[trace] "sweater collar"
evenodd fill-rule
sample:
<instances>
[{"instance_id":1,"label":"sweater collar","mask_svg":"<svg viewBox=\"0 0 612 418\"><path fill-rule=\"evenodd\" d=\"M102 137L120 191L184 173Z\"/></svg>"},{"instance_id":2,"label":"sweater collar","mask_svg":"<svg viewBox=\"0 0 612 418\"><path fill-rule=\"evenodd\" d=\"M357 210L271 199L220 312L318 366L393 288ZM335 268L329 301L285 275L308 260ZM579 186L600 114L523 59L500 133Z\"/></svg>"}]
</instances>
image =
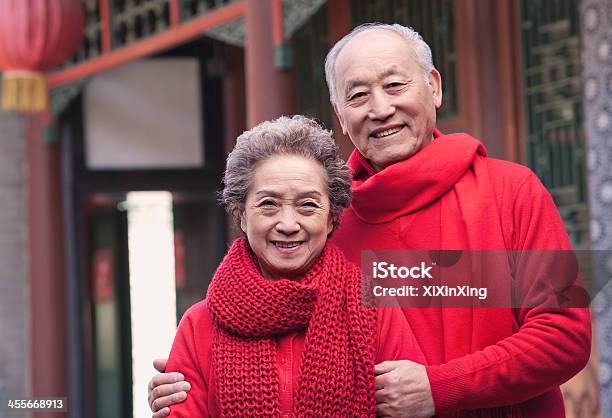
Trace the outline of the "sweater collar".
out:
<instances>
[{"instance_id":1,"label":"sweater collar","mask_svg":"<svg viewBox=\"0 0 612 418\"><path fill-rule=\"evenodd\" d=\"M351 154L348 163L353 172L353 196L352 207L358 217L368 223L379 223L388 222L400 216L414 212L433 202L453 187L470 167L477 155L486 156L486 150L479 141L464 133L444 135L437 129L433 131L435 140L411 157L387 167L377 173L364 156L356 150Z\"/></svg>"}]
</instances>

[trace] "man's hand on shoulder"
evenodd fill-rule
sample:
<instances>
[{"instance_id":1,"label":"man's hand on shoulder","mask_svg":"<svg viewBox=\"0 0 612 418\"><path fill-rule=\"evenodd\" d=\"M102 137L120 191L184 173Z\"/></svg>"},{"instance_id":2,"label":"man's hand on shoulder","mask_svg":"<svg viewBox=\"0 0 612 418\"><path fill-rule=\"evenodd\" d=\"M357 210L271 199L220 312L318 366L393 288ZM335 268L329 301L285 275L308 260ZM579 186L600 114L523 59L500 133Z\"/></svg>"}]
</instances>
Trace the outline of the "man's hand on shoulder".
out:
<instances>
[{"instance_id":1,"label":"man's hand on shoulder","mask_svg":"<svg viewBox=\"0 0 612 418\"><path fill-rule=\"evenodd\" d=\"M434 415L435 409L429 381L425 367L420 364L407 360L399 361L386 361L375 366L376 382L376 415L386 417L428 418Z\"/></svg>"},{"instance_id":2,"label":"man's hand on shoulder","mask_svg":"<svg viewBox=\"0 0 612 418\"><path fill-rule=\"evenodd\" d=\"M160 373L153 376L148 385L148 402L153 414L152 418L163 418L169 415L170 411L169 406L184 401L187 396L186 392L190 390L190 384L184 381L184 376L180 373L173 372L171 373L164 373L168 359L157 359L152 363L156 370Z\"/></svg>"}]
</instances>

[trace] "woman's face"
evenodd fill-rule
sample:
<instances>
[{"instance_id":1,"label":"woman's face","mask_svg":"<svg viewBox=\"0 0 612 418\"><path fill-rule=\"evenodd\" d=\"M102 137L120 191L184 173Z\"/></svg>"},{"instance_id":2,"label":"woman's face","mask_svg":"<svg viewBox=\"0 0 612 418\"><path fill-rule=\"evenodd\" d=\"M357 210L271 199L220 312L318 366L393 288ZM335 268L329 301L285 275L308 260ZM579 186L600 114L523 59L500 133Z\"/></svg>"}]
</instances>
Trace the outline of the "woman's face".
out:
<instances>
[{"instance_id":1,"label":"woman's face","mask_svg":"<svg viewBox=\"0 0 612 418\"><path fill-rule=\"evenodd\" d=\"M316 161L305 157L293 155L277 155L260 162L255 166L243 213L241 219L241 228L246 234L248 241L258 260L264 277L271 279L287 278L292 279L300 279L312 265L324 247L328 235L332 230L332 224L326 174L324 168Z\"/></svg>"}]
</instances>

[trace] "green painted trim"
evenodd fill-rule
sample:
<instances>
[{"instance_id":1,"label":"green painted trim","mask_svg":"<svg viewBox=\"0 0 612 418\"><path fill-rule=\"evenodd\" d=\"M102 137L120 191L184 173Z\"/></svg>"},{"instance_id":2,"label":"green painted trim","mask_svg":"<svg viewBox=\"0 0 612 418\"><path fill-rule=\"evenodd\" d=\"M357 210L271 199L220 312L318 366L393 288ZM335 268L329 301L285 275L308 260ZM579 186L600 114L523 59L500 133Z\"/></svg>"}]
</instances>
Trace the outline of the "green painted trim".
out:
<instances>
[{"instance_id":1,"label":"green painted trim","mask_svg":"<svg viewBox=\"0 0 612 418\"><path fill-rule=\"evenodd\" d=\"M275 68L281 70L287 70L293 68L293 57L291 45L284 41L283 43L275 47L274 56Z\"/></svg>"}]
</instances>

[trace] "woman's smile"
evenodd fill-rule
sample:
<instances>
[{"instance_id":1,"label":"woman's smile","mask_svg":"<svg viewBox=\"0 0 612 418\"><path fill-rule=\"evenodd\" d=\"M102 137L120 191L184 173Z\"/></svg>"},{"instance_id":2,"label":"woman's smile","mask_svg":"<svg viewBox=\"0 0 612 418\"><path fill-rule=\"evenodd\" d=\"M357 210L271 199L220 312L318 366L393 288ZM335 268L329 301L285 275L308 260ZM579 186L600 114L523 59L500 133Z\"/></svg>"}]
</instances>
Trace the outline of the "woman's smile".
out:
<instances>
[{"instance_id":1,"label":"woman's smile","mask_svg":"<svg viewBox=\"0 0 612 418\"><path fill-rule=\"evenodd\" d=\"M290 255L295 253L300 250L301 246L305 241L270 241L282 254Z\"/></svg>"}]
</instances>

